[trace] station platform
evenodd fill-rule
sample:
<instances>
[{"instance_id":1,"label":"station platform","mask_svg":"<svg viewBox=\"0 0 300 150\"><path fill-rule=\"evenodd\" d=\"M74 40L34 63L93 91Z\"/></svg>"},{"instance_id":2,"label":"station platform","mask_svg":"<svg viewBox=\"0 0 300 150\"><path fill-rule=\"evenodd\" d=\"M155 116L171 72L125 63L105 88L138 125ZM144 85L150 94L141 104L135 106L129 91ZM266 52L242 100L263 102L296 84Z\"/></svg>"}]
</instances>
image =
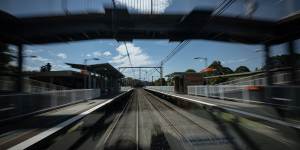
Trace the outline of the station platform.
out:
<instances>
[{"instance_id":1,"label":"station platform","mask_svg":"<svg viewBox=\"0 0 300 150\"><path fill-rule=\"evenodd\" d=\"M179 94L171 92L164 92L152 89L146 89L148 90L169 96L196 103L218 108L223 109L232 113L235 113L246 116L256 119L259 119L278 124L286 126L295 128L300 129L300 119L298 118L287 116L286 117L283 113L283 109L289 109L287 108L282 108L261 103L254 103L247 101L234 101L218 99L205 97L189 95L185 94Z\"/></svg>"},{"instance_id":2,"label":"station platform","mask_svg":"<svg viewBox=\"0 0 300 150\"><path fill-rule=\"evenodd\" d=\"M71 118L80 114L85 111L105 102L105 101L109 100L109 98L105 98L103 99L99 99L89 100L57 109L52 110L47 112L35 115L28 118L9 122L6 124L1 126L0 129L0 149L6 149L17 144L38 134L46 130Z\"/></svg>"}]
</instances>

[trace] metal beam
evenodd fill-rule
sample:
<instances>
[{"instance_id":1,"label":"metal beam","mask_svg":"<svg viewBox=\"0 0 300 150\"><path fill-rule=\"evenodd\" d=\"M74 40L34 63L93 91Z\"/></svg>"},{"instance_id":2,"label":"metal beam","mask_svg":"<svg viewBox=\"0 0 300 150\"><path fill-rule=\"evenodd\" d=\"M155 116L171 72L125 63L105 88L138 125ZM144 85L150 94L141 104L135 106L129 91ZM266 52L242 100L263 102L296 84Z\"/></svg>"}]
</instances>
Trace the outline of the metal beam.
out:
<instances>
[{"instance_id":1,"label":"metal beam","mask_svg":"<svg viewBox=\"0 0 300 150\"><path fill-rule=\"evenodd\" d=\"M271 63L272 64L270 55L271 55L270 49L270 45L265 45L264 48L265 56L264 54L265 60L264 58L265 62L265 69L267 82L267 86L268 86L272 85L273 81L272 80L272 74L270 70L272 69Z\"/></svg>"},{"instance_id":2,"label":"metal beam","mask_svg":"<svg viewBox=\"0 0 300 150\"><path fill-rule=\"evenodd\" d=\"M129 41L133 39L168 39L172 41L182 41L188 39L203 39L219 41L246 43L250 44L273 43L281 43L293 39L299 38L300 34L299 28L300 17L292 17L279 22L240 18L228 16L218 16L214 17L213 21L208 22L212 11L195 10L188 15L184 14L128 14L127 10L106 9L105 14L73 14L65 16L28 17L26 18L14 18L18 21L12 21L7 17L0 15L1 24L0 25L0 40L6 43L17 43L36 44L73 41L95 39L113 39ZM111 20L113 16L114 21Z\"/></svg>"},{"instance_id":3,"label":"metal beam","mask_svg":"<svg viewBox=\"0 0 300 150\"><path fill-rule=\"evenodd\" d=\"M18 71L17 86L17 92L23 92L24 83L23 74L23 45L19 44L18 46L17 44L18 55L17 60L18 58Z\"/></svg>"},{"instance_id":4,"label":"metal beam","mask_svg":"<svg viewBox=\"0 0 300 150\"><path fill-rule=\"evenodd\" d=\"M297 70L296 72L297 64L297 60L295 52L295 45L294 41L290 41L290 43L289 41L287 45L288 55L288 64L291 69L290 72L291 73L290 80L292 82L289 82L293 85L297 84Z\"/></svg>"}]
</instances>

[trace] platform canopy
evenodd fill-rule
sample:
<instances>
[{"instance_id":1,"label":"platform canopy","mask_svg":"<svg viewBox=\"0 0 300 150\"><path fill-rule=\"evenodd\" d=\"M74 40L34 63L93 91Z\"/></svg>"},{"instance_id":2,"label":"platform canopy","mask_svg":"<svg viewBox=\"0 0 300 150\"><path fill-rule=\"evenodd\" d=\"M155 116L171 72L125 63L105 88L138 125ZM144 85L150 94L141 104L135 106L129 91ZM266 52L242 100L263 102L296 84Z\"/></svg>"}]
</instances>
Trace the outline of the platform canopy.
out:
<instances>
[{"instance_id":1,"label":"platform canopy","mask_svg":"<svg viewBox=\"0 0 300 150\"><path fill-rule=\"evenodd\" d=\"M300 24L300 15L299 13L277 21L262 20L251 18L245 18L233 16L213 16L213 10L195 10L187 14L129 14L126 9L105 9L105 13L72 14L66 15L43 16L35 17L16 17L5 12L0 12L0 41L11 44L42 44L60 42L65 42L94 39L115 39L119 41L130 41L134 39L168 39L171 41L181 41L194 39L198 39L251 44L277 44L286 42L292 40L299 39L300 32L299 28Z\"/></svg>"},{"instance_id":2,"label":"platform canopy","mask_svg":"<svg viewBox=\"0 0 300 150\"><path fill-rule=\"evenodd\" d=\"M79 64L65 63L68 65L72 67L72 68L81 69L79 70L84 70L88 69L87 70L93 73L97 73L97 74L110 76L118 78L123 78L124 76L124 75L111 65L108 63L97 64L89 65Z\"/></svg>"}]
</instances>

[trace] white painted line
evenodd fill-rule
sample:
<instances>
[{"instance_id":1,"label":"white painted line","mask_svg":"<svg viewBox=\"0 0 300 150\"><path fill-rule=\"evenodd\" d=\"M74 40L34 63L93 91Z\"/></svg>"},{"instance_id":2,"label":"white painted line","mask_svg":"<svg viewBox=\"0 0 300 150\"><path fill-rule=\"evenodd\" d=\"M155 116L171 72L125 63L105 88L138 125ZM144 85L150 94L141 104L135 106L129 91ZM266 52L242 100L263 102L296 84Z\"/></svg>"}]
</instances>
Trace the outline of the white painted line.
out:
<instances>
[{"instance_id":1,"label":"white painted line","mask_svg":"<svg viewBox=\"0 0 300 150\"><path fill-rule=\"evenodd\" d=\"M166 93L151 89L147 89L149 90L163 94L175 97L177 98L181 98L182 99L191 101L203 104L210 106L217 106L217 105L205 102L197 100L196 100L189 98L184 97L171 94Z\"/></svg>"},{"instance_id":2,"label":"white painted line","mask_svg":"<svg viewBox=\"0 0 300 150\"><path fill-rule=\"evenodd\" d=\"M238 110L229 108L224 108L222 109L226 109L226 110L238 113L249 116L254 117L259 119L268 121L274 123L281 125L295 128L300 129L300 125L295 124L283 121L276 119L275 119L268 117L263 116L251 113Z\"/></svg>"},{"instance_id":3,"label":"white painted line","mask_svg":"<svg viewBox=\"0 0 300 150\"><path fill-rule=\"evenodd\" d=\"M175 97L180 98L184 100L187 100L202 104L210 106L213 106L221 108L229 111L234 112L245 115L252 117L254 117L263 120L273 123L281 125L295 128L300 129L300 125L287 122L281 120L275 119L268 117L251 113L243 111L230 108L223 107L219 105L209 103L201 101L202 100L196 100L180 96L175 95L162 92L156 90L148 89L149 90L163 94Z\"/></svg>"},{"instance_id":4,"label":"white painted line","mask_svg":"<svg viewBox=\"0 0 300 150\"><path fill-rule=\"evenodd\" d=\"M137 143L136 150L140 149L139 148L139 103L138 99L136 99L137 101L137 108L136 123L136 141Z\"/></svg>"},{"instance_id":5,"label":"white painted line","mask_svg":"<svg viewBox=\"0 0 300 150\"><path fill-rule=\"evenodd\" d=\"M94 111L118 98L119 97L120 97L127 93L128 92L126 92L104 102L86 111L85 111L78 115L63 122L43 132L20 143L8 149L11 150L19 150L28 148L34 144L35 144L46 138L51 135L55 133L76 121L84 117Z\"/></svg>"},{"instance_id":6,"label":"white painted line","mask_svg":"<svg viewBox=\"0 0 300 150\"><path fill-rule=\"evenodd\" d=\"M272 99L282 101L292 101L292 99L285 98L273 97L272 98Z\"/></svg>"}]
</instances>

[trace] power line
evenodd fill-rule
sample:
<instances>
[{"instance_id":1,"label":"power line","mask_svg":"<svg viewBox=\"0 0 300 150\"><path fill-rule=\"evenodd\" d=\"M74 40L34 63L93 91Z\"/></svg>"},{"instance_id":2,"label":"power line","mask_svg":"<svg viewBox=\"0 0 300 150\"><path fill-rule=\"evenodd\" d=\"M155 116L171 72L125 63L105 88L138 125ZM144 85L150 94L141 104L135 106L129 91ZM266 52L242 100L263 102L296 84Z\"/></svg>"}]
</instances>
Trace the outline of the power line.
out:
<instances>
[{"instance_id":1,"label":"power line","mask_svg":"<svg viewBox=\"0 0 300 150\"><path fill-rule=\"evenodd\" d=\"M126 42L123 42L126 50L128 59L131 67L133 67L131 59L130 54L127 47ZM135 72L133 68L132 69L133 76L135 76Z\"/></svg>"},{"instance_id":2,"label":"power line","mask_svg":"<svg viewBox=\"0 0 300 150\"><path fill-rule=\"evenodd\" d=\"M165 64L167 62L175 55L181 50L188 44L189 44L190 41L188 40L186 40L180 43L172 50L170 54L165 57L161 62L161 64Z\"/></svg>"},{"instance_id":3,"label":"power line","mask_svg":"<svg viewBox=\"0 0 300 150\"><path fill-rule=\"evenodd\" d=\"M165 64L166 63L181 50L187 45L189 44L190 40L186 40L182 42L181 42L173 49L171 51L163 60L162 58L162 61L158 64L155 66L161 66ZM154 69L148 74L151 75L156 71Z\"/></svg>"},{"instance_id":4,"label":"power line","mask_svg":"<svg viewBox=\"0 0 300 150\"><path fill-rule=\"evenodd\" d=\"M219 16L220 15L233 4L236 0L224 0L215 10L213 14L216 16Z\"/></svg>"},{"instance_id":5,"label":"power line","mask_svg":"<svg viewBox=\"0 0 300 150\"><path fill-rule=\"evenodd\" d=\"M225 0L221 2L217 7L213 13L214 14L207 23L208 24L213 20L215 16L219 16L220 15L233 4L236 0ZM187 45L190 41L188 39L186 42L186 40L182 42L177 45L166 57L162 60L160 64L159 64L156 66L162 65L166 63L168 61L176 54ZM149 75L152 75L153 74L155 70L152 70Z\"/></svg>"}]
</instances>

